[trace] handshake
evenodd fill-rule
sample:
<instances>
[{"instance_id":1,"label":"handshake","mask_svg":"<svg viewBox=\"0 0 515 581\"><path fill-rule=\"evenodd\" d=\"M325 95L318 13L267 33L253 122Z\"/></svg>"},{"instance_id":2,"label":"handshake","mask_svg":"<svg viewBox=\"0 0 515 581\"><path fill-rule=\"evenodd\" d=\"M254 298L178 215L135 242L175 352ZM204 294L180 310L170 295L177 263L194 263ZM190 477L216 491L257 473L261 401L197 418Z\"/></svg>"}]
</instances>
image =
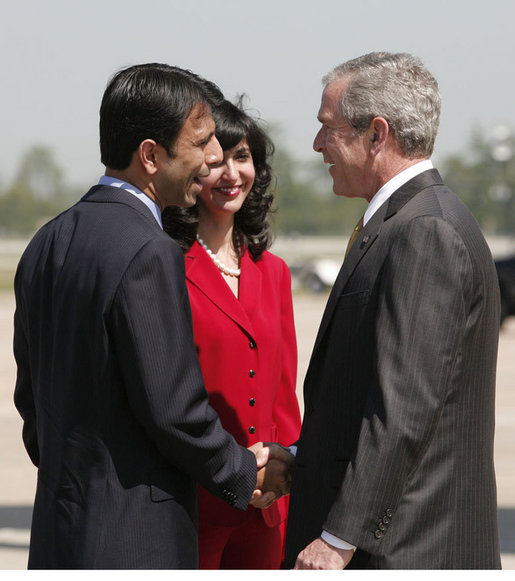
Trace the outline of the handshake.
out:
<instances>
[{"instance_id":1,"label":"handshake","mask_svg":"<svg viewBox=\"0 0 515 581\"><path fill-rule=\"evenodd\" d=\"M288 449L276 443L267 443L260 442L248 448L255 454L258 468L256 488L253 493L250 504L257 508L267 508L273 504L281 496L289 494L291 485L291 470L293 466L295 458Z\"/></svg>"}]
</instances>

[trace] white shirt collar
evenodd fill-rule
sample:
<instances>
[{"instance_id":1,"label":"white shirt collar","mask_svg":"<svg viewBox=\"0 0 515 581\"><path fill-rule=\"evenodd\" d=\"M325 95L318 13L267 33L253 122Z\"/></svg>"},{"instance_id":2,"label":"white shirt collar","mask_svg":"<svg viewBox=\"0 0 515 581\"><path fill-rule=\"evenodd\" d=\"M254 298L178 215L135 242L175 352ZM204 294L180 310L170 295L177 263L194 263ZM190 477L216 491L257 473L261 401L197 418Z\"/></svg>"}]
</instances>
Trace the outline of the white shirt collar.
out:
<instances>
[{"instance_id":1,"label":"white shirt collar","mask_svg":"<svg viewBox=\"0 0 515 581\"><path fill-rule=\"evenodd\" d=\"M433 168L432 162L429 160L424 160L413 165L402 171L382 186L378 192L372 198L364 214L363 224L365 225L379 208L397 189L417 175L423 172Z\"/></svg>"},{"instance_id":2,"label":"white shirt collar","mask_svg":"<svg viewBox=\"0 0 515 581\"><path fill-rule=\"evenodd\" d=\"M99 184L101 185L105 185L119 188L131 193L146 205L150 210L155 218L161 229L163 228L162 223L161 212L159 206L150 198L140 190L131 184L106 175L100 177Z\"/></svg>"}]
</instances>

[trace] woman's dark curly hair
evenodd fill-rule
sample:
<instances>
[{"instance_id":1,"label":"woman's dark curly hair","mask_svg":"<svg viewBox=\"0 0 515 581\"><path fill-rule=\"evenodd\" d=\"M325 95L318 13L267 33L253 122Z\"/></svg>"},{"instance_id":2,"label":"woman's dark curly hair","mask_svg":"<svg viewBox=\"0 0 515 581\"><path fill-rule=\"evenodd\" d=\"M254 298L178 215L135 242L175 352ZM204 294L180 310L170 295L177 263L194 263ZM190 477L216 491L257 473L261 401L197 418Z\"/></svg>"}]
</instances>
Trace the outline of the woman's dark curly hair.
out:
<instances>
[{"instance_id":1,"label":"woman's dark curly hair","mask_svg":"<svg viewBox=\"0 0 515 581\"><path fill-rule=\"evenodd\" d=\"M272 244L272 236L268 218L274 198L272 193L268 191L272 178L272 171L269 162L274 152L274 144L258 123L243 110L241 97L236 105L224 99L212 112L216 125L216 136L223 150L227 151L245 139L249 147L255 168L255 178L253 186L242 206L234 218L233 242L235 246L239 243L247 247L254 261L258 260L262 254ZM198 202L191 208L167 207L163 213L163 228L180 245L184 252L188 252L195 240L199 219Z\"/></svg>"}]
</instances>

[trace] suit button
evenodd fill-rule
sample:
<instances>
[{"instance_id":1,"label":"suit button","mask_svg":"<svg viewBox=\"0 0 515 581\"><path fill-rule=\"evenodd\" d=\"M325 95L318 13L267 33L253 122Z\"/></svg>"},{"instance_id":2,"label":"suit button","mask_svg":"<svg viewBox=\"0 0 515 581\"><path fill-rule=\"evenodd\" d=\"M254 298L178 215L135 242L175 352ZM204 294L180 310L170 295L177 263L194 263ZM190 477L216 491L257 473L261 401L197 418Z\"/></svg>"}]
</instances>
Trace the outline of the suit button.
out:
<instances>
[{"instance_id":1,"label":"suit button","mask_svg":"<svg viewBox=\"0 0 515 581\"><path fill-rule=\"evenodd\" d=\"M379 530L383 531L383 533L386 529L386 525L381 521L379 521L378 526L377 524Z\"/></svg>"},{"instance_id":2,"label":"suit button","mask_svg":"<svg viewBox=\"0 0 515 581\"><path fill-rule=\"evenodd\" d=\"M256 432L256 428L253 426L252 426L248 428L248 430L250 434L254 434Z\"/></svg>"},{"instance_id":3,"label":"suit button","mask_svg":"<svg viewBox=\"0 0 515 581\"><path fill-rule=\"evenodd\" d=\"M231 505L232 507L236 503L237 497L237 495L233 492L226 489L224 489L222 494L227 503Z\"/></svg>"},{"instance_id":4,"label":"suit button","mask_svg":"<svg viewBox=\"0 0 515 581\"><path fill-rule=\"evenodd\" d=\"M256 402L255 398L250 398L249 400L249 404L251 407L255 406Z\"/></svg>"},{"instance_id":5,"label":"suit button","mask_svg":"<svg viewBox=\"0 0 515 581\"><path fill-rule=\"evenodd\" d=\"M393 510L389 508L385 512L386 516L390 518L393 516Z\"/></svg>"},{"instance_id":6,"label":"suit button","mask_svg":"<svg viewBox=\"0 0 515 581\"><path fill-rule=\"evenodd\" d=\"M254 370L251 370L249 371L249 375L252 379L255 375L255 371Z\"/></svg>"},{"instance_id":7,"label":"suit button","mask_svg":"<svg viewBox=\"0 0 515 581\"><path fill-rule=\"evenodd\" d=\"M256 347L256 346L255 342L251 340L249 343L250 350L251 349L255 349Z\"/></svg>"},{"instance_id":8,"label":"suit button","mask_svg":"<svg viewBox=\"0 0 515 581\"><path fill-rule=\"evenodd\" d=\"M391 522L389 517L388 516L384 516L382 519L382 522L386 525L387 525Z\"/></svg>"},{"instance_id":9,"label":"suit button","mask_svg":"<svg viewBox=\"0 0 515 581\"><path fill-rule=\"evenodd\" d=\"M374 535L376 539L381 539L384 535L384 533L380 530L379 529L375 531Z\"/></svg>"}]
</instances>

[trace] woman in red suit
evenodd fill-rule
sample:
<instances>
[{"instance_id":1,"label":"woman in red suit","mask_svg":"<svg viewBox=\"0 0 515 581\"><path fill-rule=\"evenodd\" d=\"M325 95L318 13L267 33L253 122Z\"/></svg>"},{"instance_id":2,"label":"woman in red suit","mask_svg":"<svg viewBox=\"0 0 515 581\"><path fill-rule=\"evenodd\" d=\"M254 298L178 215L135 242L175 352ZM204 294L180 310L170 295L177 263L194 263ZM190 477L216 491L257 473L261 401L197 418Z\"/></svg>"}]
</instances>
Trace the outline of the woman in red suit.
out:
<instances>
[{"instance_id":1,"label":"woman in red suit","mask_svg":"<svg viewBox=\"0 0 515 581\"><path fill-rule=\"evenodd\" d=\"M273 151L273 144L256 122L239 107L225 100L213 113L216 123L216 135L224 151L224 158L221 164L211 169L211 175L202 179L203 188L193 209L167 208L164 217L164 227L185 251L186 277L192 311L195 343L211 405L217 410L223 425L240 444L247 447L258 441L275 441L287 446L297 439L300 428L300 414L295 392L297 361L297 353L292 306L290 273L285 263L267 250L271 243L271 234L267 217L274 197L268 190L271 179L271 169L268 161ZM263 511L250 506L246 512L237 511L199 487L199 569L277 569L281 565L289 498L283 497Z\"/></svg>"}]
</instances>

